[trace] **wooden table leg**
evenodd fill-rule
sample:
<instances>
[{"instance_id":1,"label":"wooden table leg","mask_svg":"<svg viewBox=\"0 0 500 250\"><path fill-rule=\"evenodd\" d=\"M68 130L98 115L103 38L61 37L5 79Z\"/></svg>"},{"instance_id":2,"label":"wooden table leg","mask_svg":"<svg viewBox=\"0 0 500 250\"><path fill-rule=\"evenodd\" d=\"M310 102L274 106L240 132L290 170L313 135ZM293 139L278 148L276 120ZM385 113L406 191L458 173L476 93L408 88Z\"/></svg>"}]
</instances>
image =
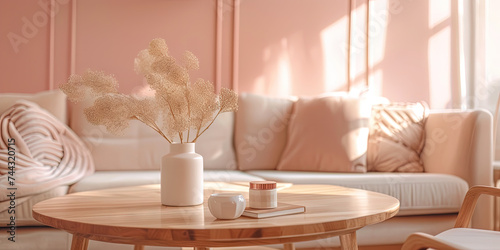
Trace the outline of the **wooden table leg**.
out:
<instances>
[{"instance_id":1,"label":"wooden table leg","mask_svg":"<svg viewBox=\"0 0 500 250\"><path fill-rule=\"evenodd\" d=\"M295 250L295 248L294 243L285 243L284 246L284 250Z\"/></svg>"},{"instance_id":2,"label":"wooden table leg","mask_svg":"<svg viewBox=\"0 0 500 250\"><path fill-rule=\"evenodd\" d=\"M208 250L211 248L201 247L194 247L194 250Z\"/></svg>"},{"instance_id":3,"label":"wooden table leg","mask_svg":"<svg viewBox=\"0 0 500 250\"><path fill-rule=\"evenodd\" d=\"M341 246L341 250L358 250L358 247L356 237L356 233L355 231L349 234L339 236L340 238Z\"/></svg>"},{"instance_id":4,"label":"wooden table leg","mask_svg":"<svg viewBox=\"0 0 500 250\"><path fill-rule=\"evenodd\" d=\"M142 245L135 245L134 248L134 250L144 250L144 246Z\"/></svg>"},{"instance_id":5,"label":"wooden table leg","mask_svg":"<svg viewBox=\"0 0 500 250\"><path fill-rule=\"evenodd\" d=\"M88 241L88 239L76 234L73 234L71 249L72 250L87 250L88 246L89 239Z\"/></svg>"}]
</instances>

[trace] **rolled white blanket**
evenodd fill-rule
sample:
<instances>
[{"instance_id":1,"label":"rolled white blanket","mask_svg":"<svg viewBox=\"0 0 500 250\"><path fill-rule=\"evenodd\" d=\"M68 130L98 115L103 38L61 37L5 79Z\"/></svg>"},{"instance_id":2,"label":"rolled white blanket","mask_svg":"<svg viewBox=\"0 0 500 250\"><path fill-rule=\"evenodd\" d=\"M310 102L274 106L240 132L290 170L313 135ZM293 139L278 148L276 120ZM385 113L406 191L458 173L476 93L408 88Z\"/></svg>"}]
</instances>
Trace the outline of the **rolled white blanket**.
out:
<instances>
[{"instance_id":1,"label":"rolled white blanket","mask_svg":"<svg viewBox=\"0 0 500 250\"><path fill-rule=\"evenodd\" d=\"M61 185L69 185L75 183L83 177L94 172L94 164L89 150L75 133L49 113L34 103L24 100L19 101L5 112L0 118L0 212L6 210L9 205L9 194L14 191L18 204L28 196L44 192Z\"/></svg>"}]
</instances>

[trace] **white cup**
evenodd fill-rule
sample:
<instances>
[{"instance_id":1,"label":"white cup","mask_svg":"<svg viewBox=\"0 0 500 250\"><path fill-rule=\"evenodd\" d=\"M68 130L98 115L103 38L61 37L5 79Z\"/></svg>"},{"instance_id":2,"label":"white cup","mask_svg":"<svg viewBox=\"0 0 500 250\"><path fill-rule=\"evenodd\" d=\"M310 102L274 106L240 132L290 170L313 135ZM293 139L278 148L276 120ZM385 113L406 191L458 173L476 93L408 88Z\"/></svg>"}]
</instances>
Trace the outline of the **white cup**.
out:
<instances>
[{"instance_id":1,"label":"white cup","mask_svg":"<svg viewBox=\"0 0 500 250\"><path fill-rule=\"evenodd\" d=\"M246 202L242 194L235 193L214 193L209 197L208 202L208 206L210 211L213 216L219 219L235 219L241 216L246 206Z\"/></svg>"}]
</instances>

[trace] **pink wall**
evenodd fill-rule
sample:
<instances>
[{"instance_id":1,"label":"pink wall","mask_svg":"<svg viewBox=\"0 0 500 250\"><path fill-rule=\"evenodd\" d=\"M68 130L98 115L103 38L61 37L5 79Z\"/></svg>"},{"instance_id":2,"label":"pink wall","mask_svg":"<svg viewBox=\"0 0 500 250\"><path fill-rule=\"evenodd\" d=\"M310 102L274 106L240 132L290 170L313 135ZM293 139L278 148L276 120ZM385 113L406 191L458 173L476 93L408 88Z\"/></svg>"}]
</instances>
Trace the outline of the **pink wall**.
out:
<instances>
[{"instance_id":1,"label":"pink wall","mask_svg":"<svg viewBox=\"0 0 500 250\"><path fill-rule=\"evenodd\" d=\"M125 92L137 91L142 85L142 78L133 71L133 60L140 50L146 48L149 41L157 37L165 38L172 54L178 57L187 49L199 56L201 68L192 76L211 80L218 87L232 87L241 92L251 92L277 96L292 95L316 95L324 91L347 90L346 57L348 0L169 0L55 0L57 7L52 19L40 4L50 0L24 1L0 1L0 76L0 92L26 92L31 93L53 88L66 81L71 72L81 73L88 68L103 70L115 74L119 81L121 90ZM453 51L457 48L454 1L370 0L370 89L395 101L427 101L434 108L451 107L455 94L451 91L457 83L458 66ZM351 56L351 71L352 86L365 86L364 22L365 0L353 1L353 27L351 44L355 50ZM13 46L10 40L14 35L22 43ZM35 30L23 28L32 23ZM435 18L438 22L430 24Z\"/></svg>"},{"instance_id":2,"label":"pink wall","mask_svg":"<svg viewBox=\"0 0 500 250\"><path fill-rule=\"evenodd\" d=\"M0 43L0 92L36 92L48 89L49 67L49 57L47 49L49 45L49 32L47 24L42 24L43 18L41 18L38 26L33 25L33 18L35 13L42 13L42 17L44 13L38 5L33 1L0 1L0 32L1 36ZM13 47L9 40L9 35L15 41Z\"/></svg>"}]
</instances>

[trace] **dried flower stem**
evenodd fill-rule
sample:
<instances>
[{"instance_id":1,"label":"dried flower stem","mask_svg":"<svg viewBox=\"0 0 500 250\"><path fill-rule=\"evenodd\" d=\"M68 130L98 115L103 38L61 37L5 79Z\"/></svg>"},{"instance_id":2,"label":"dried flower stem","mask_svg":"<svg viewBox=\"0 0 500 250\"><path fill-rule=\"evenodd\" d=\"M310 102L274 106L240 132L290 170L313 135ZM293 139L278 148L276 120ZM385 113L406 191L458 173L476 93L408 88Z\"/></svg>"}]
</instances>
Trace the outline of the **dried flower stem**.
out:
<instances>
[{"instance_id":1,"label":"dried flower stem","mask_svg":"<svg viewBox=\"0 0 500 250\"><path fill-rule=\"evenodd\" d=\"M199 132L201 128L201 123L197 133L197 135L193 140L192 142L196 142L196 141L200 135L204 133L213 123L220 113L221 113L222 109L221 107L217 113L212 120L205 128L201 133Z\"/></svg>"},{"instance_id":2,"label":"dried flower stem","mask_svg":"<svg viewBox=\"0 0 500 250\"><path fill-rule=\"evenodd\" d=\"M161 95L162 98L166 101L169 108L170 113L175 121L176 118L175 113L174 113L171 105L169 100L166 99L165 96ZM178 132L179 133L179 136L182 144L182 136L180 134L182 132ZM169 142L171 143L170 140Z\"/></svg>"},{"instance_id":3,"label":"dried flower stem","mask_svg":"<svg viewBox=\"0 0 500 250\"><path fill-rule=\"evenodd\" d=\"M184 95L187 101L187 107L188 113L188 117L191 117L191 107L188 95L188 91L186 88L185 91ZM188 128L187 135L187 140L185 141L189 142L190 132L190 131Z\"/></svg>"},{"instance_id":4,"label":"dried flower stem","mask_svg":"<svg viewBox=\"0 0 500 250\"><path fill-rule=\"evenodd\" d=\"M157 132L170 143L172 143L172 139L171 141L162 131L155 122L149 121L150 120L145 120L137 116L135 116L132 118L142 122L146 125L150 127Z\"/></svg>"}]
</instances>

